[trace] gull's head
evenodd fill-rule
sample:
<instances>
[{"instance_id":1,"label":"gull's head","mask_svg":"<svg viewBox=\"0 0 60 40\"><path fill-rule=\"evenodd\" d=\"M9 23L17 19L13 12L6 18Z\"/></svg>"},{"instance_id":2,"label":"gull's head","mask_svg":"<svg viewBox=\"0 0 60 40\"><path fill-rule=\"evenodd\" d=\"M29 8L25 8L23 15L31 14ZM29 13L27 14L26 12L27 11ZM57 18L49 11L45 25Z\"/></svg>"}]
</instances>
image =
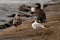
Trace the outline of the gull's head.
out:
<instances>
[{"instance_id":1,"label":"gull's head","mask_svg":"<svg viewBox=\"0 0 60 40\"><path fill-rule=\"evenodd\" d=\"M38 23L36 22L38 21L34 20L30 23Z\"/></svg>"},{"instance_id":2,"label":"gull's head","mask_svg":"<svg viewBox=\"0 0 60 40\"><path fill-rule=\"evenodd\" d=\"M16 14L15 16L20 16L20 14Z\"/></svg>"},{"instance_id":3,"label":"gull's head","mask_svg":"<svg viewBox=\"0 0 60 40\"><path fill-rule=\"evenodd\" d=\"M37 23L36 19L34 23Z\"/></svg>"},{"instance_id":4,"label":"gull's head","mask_svg":"<svg viewBox=\"0 0 60 40\"><path fill-rule=\"evenodd\" d=\"M20 14L16 14L15 17L15 18L19 18L20 16Z\"/></svg>"}]
</instances>

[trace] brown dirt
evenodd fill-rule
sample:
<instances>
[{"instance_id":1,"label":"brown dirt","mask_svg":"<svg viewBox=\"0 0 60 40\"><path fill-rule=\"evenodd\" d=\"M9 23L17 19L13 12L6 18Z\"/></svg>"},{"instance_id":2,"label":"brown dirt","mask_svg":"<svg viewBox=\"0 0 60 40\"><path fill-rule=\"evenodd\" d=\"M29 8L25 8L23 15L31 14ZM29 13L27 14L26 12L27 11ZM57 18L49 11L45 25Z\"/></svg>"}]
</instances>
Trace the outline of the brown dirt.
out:
<instances>
[{"instance_id":1,"label":"brown dirt","mask_svg":"<svg viewBox=\"0 0 60 40\"><path fill-rule=\"evenodd\" d=\"M46 29L42 29L42 30L35 30L31 26L32 23L31 23L33 20L32 19L28 21L25 21L23 24L18 26L18 28L13 27L6 29L3 32L0 32L0 40L60 40L60 14L59 14L60 13L59 11L57 12L56 11L54 12L54 10L53 11L47 11L46 13L48 14L49 13L54 15L49 15L49 16L47 16L47 20L49 21L47 23L42 23L48 27ZM49 7L51 7L50 5ZM56 5L55 5L56 6ZM47 8L46 8L47 9ZM54 13L53 12L54 12ZM58 13L58 14L57 14Z\"/></svg>"}]
</instances>

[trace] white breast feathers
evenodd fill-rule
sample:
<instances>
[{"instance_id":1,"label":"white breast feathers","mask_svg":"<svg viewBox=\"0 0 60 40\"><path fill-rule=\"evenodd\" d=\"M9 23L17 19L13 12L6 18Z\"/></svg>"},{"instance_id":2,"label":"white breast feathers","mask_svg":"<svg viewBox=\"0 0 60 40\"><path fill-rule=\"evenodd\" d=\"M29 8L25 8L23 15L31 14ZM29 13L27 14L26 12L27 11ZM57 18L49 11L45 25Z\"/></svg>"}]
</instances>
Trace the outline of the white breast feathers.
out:
<instances>
[{"instance_id":1,"label":"white breast feathers","mask_svg":"<svg viewBox=\"0 0 60 40\"><path fill-rule=\"evenodd\" d=\"M33 7L31 7L31 12L35 12L35 8Z\"/></svg>"}]
</instances>

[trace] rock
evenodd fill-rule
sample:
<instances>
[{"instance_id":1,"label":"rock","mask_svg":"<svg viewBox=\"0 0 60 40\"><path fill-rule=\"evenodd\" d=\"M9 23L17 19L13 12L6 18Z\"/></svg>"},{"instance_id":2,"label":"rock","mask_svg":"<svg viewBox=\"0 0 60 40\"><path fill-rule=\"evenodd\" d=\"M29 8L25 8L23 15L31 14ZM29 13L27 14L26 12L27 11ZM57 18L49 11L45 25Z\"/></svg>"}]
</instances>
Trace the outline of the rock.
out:
<instances>
[{"instance_id":1,"label":"rock","mask_svg":"<svg viewBox=\"0 0 60 40\"><path fill-rule=\"evenodd\" d=\"M6 20L0 20L2 22L6 22Z\"/></svg>"},{"instance_id":2,"label":"rock","mask_svg":"<svg viewBox=\"0 0 60 40\"><path fill-rule=\"evenodd\" d=\"M29 12L30 11L30 7L25 5L26 4L24 4L20 6L18 10L21 11L25 12Z\"/></svg>"},{"instance_id":3,"label":"rock","mask_svg":"<svg viewBox=\"0 0 60 40\"><path fill-rule=\"evenodd\" d=\"M6 17L14 17L16 15L14 14L10 15Z\"/></svg>"}]
</instances>

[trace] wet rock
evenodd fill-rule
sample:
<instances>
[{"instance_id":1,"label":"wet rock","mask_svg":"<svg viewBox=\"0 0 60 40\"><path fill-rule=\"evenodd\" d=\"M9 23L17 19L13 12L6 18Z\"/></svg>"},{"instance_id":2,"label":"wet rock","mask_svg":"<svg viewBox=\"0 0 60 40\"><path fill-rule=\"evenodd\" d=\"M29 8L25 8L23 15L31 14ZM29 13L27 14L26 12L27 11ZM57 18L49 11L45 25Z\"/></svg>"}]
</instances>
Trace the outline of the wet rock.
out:
<instances>
[{"instance_id":1,"label":"wet rock","mask_svg":"<svg viewBox=\"0 0 60 40\"><path fill-rule=\"evenodd\" d=\"M6 22L6 20L0 20L0 22Z\"/></svg>"},{"instance_id":2,"label":"wet rock","mask_svg":"<svg viewBox=\"0 0 60 40\"><path fill-rule=\"evenodd\" d=\"M6 23L6 24L3 25L7 27L6 28L10 27L11 25Z\"/></svg>"},{"instance_id":3,"label":"wet rock","mask_svg":"<svg viewBox=\"0 0 60 40\"><path fill-rule=\"evenodd\" d=\"M5 29L7 27L4 25L0 25L0 29Z\"/></svg>"},{"instance_id":4,"label":"wet rock","mask_svg":"<svg viewBox=\"0 0 60 40\"><path fill-rule=\"evenodd\" d=\"M13 20L8 21L10 22L0 25L0 29L4 29L12 26L13 25L12 21L13 23Z\"/></svg>"},{"instance_id":5,"label":"wet rock","mask_svg":"<svg viewBox=\"0 0 60 40\"><path fill-rule=\"evenodd\" d=\"M25 5L26 4L24 4L20 6L18 10L21 11L25 12L29 12L30 11L30 7Z\"/></svg>"},{"instance_id":6,"label":"wet rock","mask_svg":"<svg viewBox=\"0 0 60 40\"><path fill-rule=\"evenodd\" d=\"M14 14L10 15L6 17L14 17L16 15Z\"/></svg>"}]
</instances>

